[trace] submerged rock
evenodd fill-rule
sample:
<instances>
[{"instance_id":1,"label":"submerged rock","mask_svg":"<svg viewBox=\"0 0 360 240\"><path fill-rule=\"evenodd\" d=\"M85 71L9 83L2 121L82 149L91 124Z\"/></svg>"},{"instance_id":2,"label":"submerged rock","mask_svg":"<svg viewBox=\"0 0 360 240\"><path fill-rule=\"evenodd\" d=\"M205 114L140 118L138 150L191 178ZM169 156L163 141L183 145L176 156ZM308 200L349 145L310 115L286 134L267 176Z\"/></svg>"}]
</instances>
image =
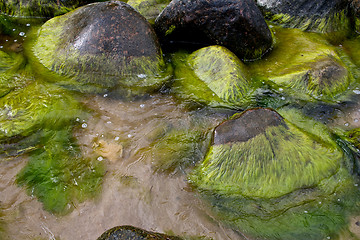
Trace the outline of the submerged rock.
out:
<instances>
[{"instance_id":1,"label":"submerged rock","mask_svg":"<svg viewBox=\"0 0 360 240\"><path fill-rule=\"evenodd\" d=\"M141 14L152 24L154 24L157 17L161 12L170 2L170 0L130 0L126 3L133 7Z\"/></svg>"},{"instance_id":2,"label":"submerged rock","mask_svg":"<svg viewBox=\"0 0 360 240\"><path fill-rule=\"evenodd\" d=\"M333 101L345 91L353 80L353 76L339 57L334 47L330 45L318 35L313 33L305 33L296 29L275 28L276 44L272 52L262 60L249 64L249 68L254 77L262 81L269 82L276 89L282 89L290 95L300 99L309 100L314 99L326 101Z\"/></svg>"},{"instance_id":3,"label":"submerged rock","mask_svg":"<svg viewBox=\"0 0 360 240\"><path fill-rule=\"evenodd\" d=\"M233 0L217 0L213 1L203 0L174 0L164 9L155 21L155 29L161 41L165 43L170 41L179 42L187 42L191 44L210 45L221 45L226 47L237 55L240 59L253 60L259 58L271 48L272 44L272 38L271 33L260 11L256 5L252 0L237 1Z\"/></svg>"},{"instance_id":4,"label":"submerged rock","mask_svg":"<svg viewBox=\"0 0 360 240\"><path fill-rule=\"evenodd\" d=\"M164 234L147 231L142 229L131 226L119 226L108 230L101 235L97 240L181 240L181 238L175 236L171 236Z\"/></svg>"},{"instance_id":5,"label":"submerged rock","mask_svg":"<svg viewBox=\"0 0 360 240\"><path fill-rule=\"evenodd\" d=\"M48 18L63 14L72 10L80 6L97 1L95 0L2 0L0 3L0 11L8 15L16 16L29 17L46 17Z\"/></svg>"},{"instance_id":6,"label":"submerged rock","mask_svg":"<svg viewBox=\"0 0 360 240\"><path fill-rule=\"evenodd\" d=\"M359 205L358 198L360 196L354 180L343 166L344 154L330 138L318 138L299 127L289 122L276 112L270 109L257 108L249 110L237 115L215 128L212 144L204 160L194 171L190 176L191 182L211 204L219 219L229 224L240 231L256 238L265 239L323 239L329 236L334 236L346 223L348 215L353 214Z\"/></svg>"},{"instance_id":7,"label":"submerged rock","mask_svg":"<svg viewBox=\"0 0 360 240\"><path fill-rule=\"evenodd\" d=\"M175 56L174 61L175 65L175 80L173 86L173 91L179 96L183 98L192 100L215 107L225 107L238 109L244 107L248 104L250 95L255 85L251 81L246 66L237 57L237 56L224 47L220 46L210 46L198 50L189 55Z\"/></svg>"},{"instance_id":8,"label":"submerged rock","mask_svg":"<svg viewBox=\"0 0 360 240\"><path fill-rule=\"evenodd\" d=\"M140 14L127 4L119 1L111 1L100 3L90 4L62 16L51 19L42 26L33 47L33 52L38 61L49 70L45 77L50 81L84 92L102 93L111 91L123 96L142 94L153 91L161 87L164 82L170 78L171 72L165 72L166 68L157 38L149 23ZM39 72L45 72L41 68Z\"/></svg>"},{"instance_id":9,"label":"submerged rock","mask_svg":"<svg viewBox=\"0 0 360 240\"><path fill-rule=\"evenodd\" d=\"M82 157L80 149L76 145L72 136L72 129L69 125L60 129L52 130L39 130L46 133L41 139L41 147L29 153L29 161L25 167L18 173L16 181L20 185L26 187L29 193L35 196L43 203L44 209L50 212L61 215L69 213L78 202L82 202L89 198L95 197L100 191L105 170L101 162L94 159L87 159Z\"/></svg>"},{"instance_id":10,"label":"submerged rock","mask_svg":"<svg viewBox=\"0 0 360 240\"><path fill-rule=\"evenodd\" d=\"M35 145L39 144L39 139L43 138L46 132L40 131L44 129L57 129L68 125L75 121L76 118L86 116L84 112L76 100L59 87L46 84L42 84L34 82L20 89L17 89L9 93L0 99L0 154L5 153L5 155L12 155L20 153L29 148L31 149Z\"/></svg>"},{"instance_id":11,"label":"submerged rock","mask_svg":"<svg viewBox=\"0 0 360 240\"><path fill-rule=\"evenodd\" d=\"M270 20L280 24L284 27L297 28L308 31L312 31L322 33L331 33L348 31L350 28L350 21L347 16L348 12L348 0L319 0L315 1L311 0L256 0L257 3L263 11L266 17Z\"/></svg>"}]
</instances>

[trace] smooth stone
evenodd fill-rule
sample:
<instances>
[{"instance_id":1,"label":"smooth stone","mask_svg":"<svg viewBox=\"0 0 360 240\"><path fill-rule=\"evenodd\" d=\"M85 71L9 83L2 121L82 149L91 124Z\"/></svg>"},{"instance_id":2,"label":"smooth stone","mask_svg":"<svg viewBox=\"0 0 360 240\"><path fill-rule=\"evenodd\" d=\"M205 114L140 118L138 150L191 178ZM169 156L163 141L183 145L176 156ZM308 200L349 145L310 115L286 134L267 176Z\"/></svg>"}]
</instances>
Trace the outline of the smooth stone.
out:
<instances>
[{"instance_id":1,"label":"smooth stone","mask_svg":"<svg viewBox=\"0 0 360 240\"><path fill-rule=\"evenodd\" d=\"M271 33L260 11L253 0L248 0L239 1L235 0L216 0L212 1L206 0L173 0L161 13L156 20L154 28L163 43L175 42L180 43L184 42L201 46L214 45L220 45L224 46L234 53L240 58L246 60L252 60L260 58L263 55L271 48L273 43Z\"/></svg>"},{"instance_id":2,"label":"smooth stone","mask_svg":"<svg viewBox=\"0 0 360 240\"><path fill-rule=\"evenodd\" d=\"M82 92L88 92L101 93L114 91L123 97L151 92L161 87L163 83L171 77L171 70L167 69L163 60L157 37L151 26L144 17L127 4L119 1L111 1L91 4L87 5L67 14L52 19L45 23L39 31L33 47L33 54L40 64L36 65L37 61L33 64L42 72L41 65L51 71L44 73L46 79Z\"/></svg>"},{"instance_id":3,"label":"smooth stone","mask_svg":"<svg viewBox=\"0 0 360 240\"><path fill-rule=\"evenodd\" d=\"M154 24L157 17L161 12L171 1L169 0L130 0L126 3L133 7L141 14L152 24Z\"/></svg>"}]
</instances>

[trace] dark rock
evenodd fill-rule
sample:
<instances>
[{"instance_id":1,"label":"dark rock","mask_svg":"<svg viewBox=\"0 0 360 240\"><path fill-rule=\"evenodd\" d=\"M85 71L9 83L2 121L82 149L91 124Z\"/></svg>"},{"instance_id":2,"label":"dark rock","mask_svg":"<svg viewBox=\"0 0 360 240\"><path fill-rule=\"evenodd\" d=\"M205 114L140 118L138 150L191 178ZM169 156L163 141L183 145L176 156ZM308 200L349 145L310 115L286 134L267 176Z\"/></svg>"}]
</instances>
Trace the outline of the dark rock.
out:
<instances>
[{"instance_id":1,"label":"dark rock","mask_svg":"<svg viewBox=\"0 0 360 240\"><path fill-rule=\"evenodd\" d=\"M252 0L236 1L238 0L173 0L163 11L158 17L155 22L155 30L164 43L172 41L181 42L188 42L192 44L198 44L203 46L216 44L225 46L241 58L247 60L253 60L259 58L271 48L272 44L272 38L271 33L260 11L256 5Z\"/></svg>"},{"instance_id":2,"label":"dark rock","mask_svg":"<svg viewBox=\"0 0 360 240\"><path fill-rule=\"evenodd\" d=\"M213 141L215 145L220 144L225 144L233 142L245 142L259 134L264 133L266 128L273 126L283 125L286 126L284 122L282 117L276 112L270 109L262 108L257 109L250 109L244 112L240 116L242 117L237 116L236 118L226 121L217 127L215 128Z\"/></svg>"},{"instance_id":3,"label":"dark rock","mask_svg":"<svg viewBox=\"0 0 360 240\"><path fill-rule=\"evenodd\" d=\"M131 226L118 226L104 232L97 240L181 240L181 238L175 236L171 236L164 234L147 231L142 229Z\"/></svg>"},{"instance_id":4,"label":"dark rock","mask_svg":"<svg viewBox=\"0 0 360 240\"><path fill-rule=\"evenodd\" d=\"M55 72L60 78L51 77L47 79L83 92L92 92L101 93L118 89L125 95L128 91L132 93L140 93L152 91L159 88L171 76L164 72L165 64L162 58L160 46L155 33L144 17L127 4L119 1L110 1L99 3L89 4L65 15L50 20L43 25L33 48L34 54L38 61L49 70Z\"/></svg>"}]
</instances>

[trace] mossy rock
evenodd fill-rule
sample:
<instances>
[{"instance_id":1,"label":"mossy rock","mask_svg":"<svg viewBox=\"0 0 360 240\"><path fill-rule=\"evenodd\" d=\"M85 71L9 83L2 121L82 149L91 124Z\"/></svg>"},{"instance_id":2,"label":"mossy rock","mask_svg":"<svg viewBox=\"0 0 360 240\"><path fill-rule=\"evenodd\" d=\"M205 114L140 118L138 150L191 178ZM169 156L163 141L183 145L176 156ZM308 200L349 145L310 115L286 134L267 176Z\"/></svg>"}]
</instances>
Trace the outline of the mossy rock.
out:
<instances>
[{"instance_id":1,"label":"mossy rock","mask_svg":"<svg viewBox=\"0 0 360 240\"><path fill-rule=\"evenodd\" d=\"M166 45L171 45L174 43L180 45L184 43L197 46L197 48L212 45L219 45L224 46L234 53L242 60L253 60L259 58L272 48L273 41L271 33L260 11L253 0L244 0L240 1L234 0L215 0L211 1L205 0L176 0L171 2L161 13L155 21L154 27L161 41Z\"/></svg>"},{"instance_id":2,"label":"mossy rock","mask_svg":"<svg viewBox=\"0 0 360 240\"><path fill-rule=\"evenodd\" d=\"M319 0L315 1L311 0L256 0L266 18L269 20L277 23L284 27L291 28L298 28L305 31L309 31L321 33L327 33L334 38L334 34L347 35L351 29L351 22L348 16L348 0L334 0L330 1L326 0Z\"/></svg>"},{"instance_id":3,"label":"mossy rock","mask_svg":"<svg viewBox=\"0 0 360 240\"><path fill-rule=\"evenodd\" d=\"M248 64L250 71L254 78L272 84L275 89L283 90L288 94L298 99L309 100L335 101L340 95L346 91L348 87L354 80L352 75L340 58L336 51L336 48L327 43L320 35L313 33L305 33L299 30L295 29L273 28L276 39L276 44L273 50L264 58L253 63Z\"/></svg>"},{"instance_id":4,"label":"mossy rock","mask_svg":"<svg viewBox=\"0 0 360 240\"><path fill-rule=\"evenodd\" d=\"M39 69L39 72L43 72L45 78L56 83L78 91L96 93L115 92L124 97L151 92L160 88L171 76L172 72L168 69L163 60L161 50L156 36L152 28L145 18L127 4L119 1L111 1L86 5L69 13L52 19L47 22L39 29L37 38L32 48L35 58L41 63L37 65L35 59L35 69L43 66L52 72L44 73L44 69Z\"/></svg>"},{"instance_id":5,"label":"mossy rock","mask_svg":"<svg viewBox=\"0 0 360 240\"><path fill-rule=\"evenodd\" d=\"M175 55L173 61L175 65L175 78L173 86L173 92L182 98L196 101L214 107L224 107L237 109L246 107L249 102L251 93L254 91L255 84L251 81L246 66L237 57L237 56L224 47L220 46L210 46L198 50L189 55L185 54L181 54Z\"/></svg>"},{"instance_id":6,"label":"mossy rock","mask_svg":"<svg viewBox=\"0 0 360 240\"><path fill-rule=\"evenodd\" d=\"M35 150L29 153L29 161L25 167L18 173L16 180L18 184L27 188L28 192L37 197L43 204L45 210L57 214L62 215L70 212L76 204L89 198L93 198L101 191L102 179L105 173L105 169L101 162L94 159L86 159L81 156L81 152L76 145L72 136L72 127L64 127L60 130L41 130L48 131L41 140L42 146Z\"/></svg>"},{"instance_id":7,"label":"mossy rock","mask_svg":"<svg viewBox=\"0 0 360 240\"><path fill-rule=\"evenodd\" d=\"M138 228L132 226L128 226L127 225L123 226L119 226L108 230L101 235L97 240L181 240L181 238L164 234L148 231Z\"/></svg>"},{"instance_id":8,"label":"mossy rock","mask_svg":"<svg viewBox=\"0 0 360 240\"><path fill-rule=\"evenodd\" d=\"M156 18L161 12L170 2L170 0L130 0L126 3L133 7L141 14L152 24L154 24Z\"/></svg>"},{"instance_id":9,"label":"mossy rock","mask_svg":"<svg viewBox=\"0 0 360 240\"><path fill-rule=\"evenodd\" d=\"M29 17L42 17L49 18L66 13L80 6L91 3L97 0L2 0L0 3L0 11L8 15L14 16Z\"/></svg>"},{"instance_id":10,"label":"mossy rock","mask_svg":"<svg viewBox=\"0 0 360 240\"><path fill-rule=\"evenodd\" d=\"M38 144L38 141L42 134L41 129L61 129L62 127L72 125L77 117L82 118L86 116L85 111L77 101L60 87L47 84L42 84L34 82L23 88L15 90L0 99L0 152L13 152L13 148L21 147L23 150L34 145L32 144Z\"/></svg>"},{"instance_id":11,"label":"mossy rock","mask_svg":"<svg viewBox=\"0 0 360 240\"><path fill-rule=\"evenodd\" d=\"M356 182L343 165L345 156L335 142L326 137L320 138L316 137L314 130L310 133L300 127L293 124L271 109L258 108L248 110L219 125L214 131L213 142L203 162L196 167L190 177L190 181L211 204L219 219L247 235L261 239L322 239L335 236L340 229L345 228L349 214L355 214L359 206L359 190L355 187Z\"/></svg>"}]
</instances>

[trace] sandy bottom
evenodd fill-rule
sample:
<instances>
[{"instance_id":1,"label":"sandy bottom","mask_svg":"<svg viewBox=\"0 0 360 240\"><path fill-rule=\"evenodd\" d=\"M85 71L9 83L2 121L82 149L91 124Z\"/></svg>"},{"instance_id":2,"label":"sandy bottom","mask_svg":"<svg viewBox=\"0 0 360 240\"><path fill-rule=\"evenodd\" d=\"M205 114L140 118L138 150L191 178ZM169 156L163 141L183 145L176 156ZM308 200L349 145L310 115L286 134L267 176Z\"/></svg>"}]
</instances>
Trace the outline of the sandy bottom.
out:
<instances>
[{"instance_id":1,"label":"sandy bottom","mask_svg":"<svg viewBox=\"0 0 360 240\"><path fill-rule=\"evenodd\" d=\"M234 231L219 223L211 213L208 207L187 184L185 172L181 171L167 173L155 170L156 161L151 153L151 144L170 128L181 128L193 126L196 121L204 121L205 128L210 130L225 119L228 113L217 113L203 112L195 117L172 99L168 97L158 96L139 102L123 102L97 96L88 98L83 101L94 110L94 117L86 121L78 119L79 129L75 134L83 151L84 155L96 158L105 162L107 168L102 191L98 198L81 203L74 203L75 209L69 214L65 216L55 216L43 210L42 205L36 198L26 194L25 190L15 185L16 174L25 166L27 160L26 156L19 157L4 161L0 161L0 204L3 214L0 219L7 224L4 240L45 239L74 240L72 239L94 240L109 228L121 225L131 225L152 231L169 233L184 236L203 236L218 240L243 239L248 239L240 233ZM352 217L349 229L343 232L342 240L360 238L360 217Z\"/></svg>"}]
</instances>

